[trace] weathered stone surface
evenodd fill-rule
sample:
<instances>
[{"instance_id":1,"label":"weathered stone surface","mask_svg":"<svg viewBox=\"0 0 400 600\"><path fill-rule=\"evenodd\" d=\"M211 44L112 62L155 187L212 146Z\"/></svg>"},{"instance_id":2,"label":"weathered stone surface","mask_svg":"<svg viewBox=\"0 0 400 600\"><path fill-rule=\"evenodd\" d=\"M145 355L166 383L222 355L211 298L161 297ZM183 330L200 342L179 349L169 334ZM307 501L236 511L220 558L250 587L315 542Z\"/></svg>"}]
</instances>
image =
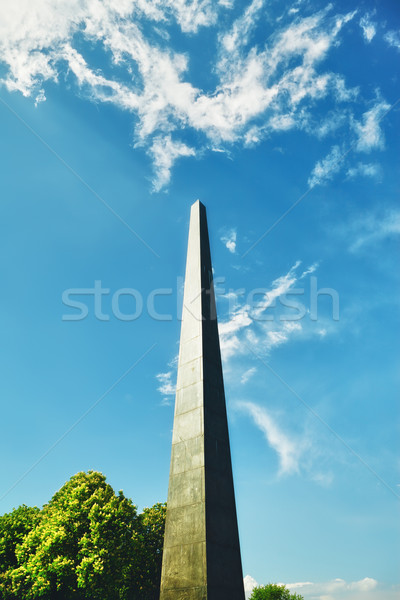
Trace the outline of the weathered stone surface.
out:
<instances>
[{"instance_id":1,"label":"weathered stone surface","mask_svg":"<svg viewBox=\"0 0 400 600\"><path fill-rule=\"evenodd\" d=\"M244 591L232 472L224 390L208 234L205 208L198 200L192 207L191 212L183 308L169 486L160 600L244 600Z\"/></svg>"}]
</instances>

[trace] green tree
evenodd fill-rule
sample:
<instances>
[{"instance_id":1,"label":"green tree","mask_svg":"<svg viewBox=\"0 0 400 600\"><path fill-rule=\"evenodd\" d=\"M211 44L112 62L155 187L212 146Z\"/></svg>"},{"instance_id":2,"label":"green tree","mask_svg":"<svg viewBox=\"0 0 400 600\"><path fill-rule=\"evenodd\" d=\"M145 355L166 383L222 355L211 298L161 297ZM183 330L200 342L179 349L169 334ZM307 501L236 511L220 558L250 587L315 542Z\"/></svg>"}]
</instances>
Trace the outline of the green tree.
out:
<instances>
[{"instance_id":1,"label":"green tree","mask_svg":"<svg viewBox=\"0 0 400 600\"><path fill-rule=\"evenodd\" d=\"M250 597L250 600L304 600L303 596L295 593L291 594L285 585L279 585L270 583L264 586L259 586L254 588Z\"/></svg>"},{"instance_id":2,"label":"green tree","mask_svg":"<svg viewBox=\"0 0 400 600\"><path fill-rule=\"evenodd\" d=\"M136 566L136 577L139 581L139 592L140 600L158 600L159 596L161 575L162 557L165 523L166 507L166 503L157 503L153 507L145 508L139 516L139 523L137 527L137 533L139 534L140 546L139 560Z\"/></svg>"},{"instance_id":3,"label":"green tree","mask_svg":"<svg viewBox=\"0 0 400 600\"><path fill-rule=\"evenodd\" d=\"M17 566L17 560L15 552L17 545L21 543L27 533L32 530L38 521L40 512L39 508L23 505L9 513L0 517L0 573L5 572L8 568Z\"/></svg>"},{"instance_id":4,"label":"green tree","mask_svg":"<svg viewBox=\"0 0 400 600\"><path fill-rule=\"evenodd\" d=\"M22 542L25 537L36 525L40 517L40 510L36 507L30 507L23 505L9 513L0 517L0 599L7 598L5 590L10 587L9 573L18 566L18 560L16 554L17 547Z\"/></svg>"},{"instance_id":5,"label":"green tree","mask_svg":"<svg viewBox=\"0 0 400 600\"><path fill-rule=\"evenodd\" d=\"M10 600L152 600L158 592L159 583L158 578L165 514L165 507L158 504L138 515L135 505L120 492L116 495L101 473L90 471L76 474L63 486L43 508L36 522L15 545L15 559L13 564L9 565L1 581L0 598Z\"/></svg>"}]
</instances>

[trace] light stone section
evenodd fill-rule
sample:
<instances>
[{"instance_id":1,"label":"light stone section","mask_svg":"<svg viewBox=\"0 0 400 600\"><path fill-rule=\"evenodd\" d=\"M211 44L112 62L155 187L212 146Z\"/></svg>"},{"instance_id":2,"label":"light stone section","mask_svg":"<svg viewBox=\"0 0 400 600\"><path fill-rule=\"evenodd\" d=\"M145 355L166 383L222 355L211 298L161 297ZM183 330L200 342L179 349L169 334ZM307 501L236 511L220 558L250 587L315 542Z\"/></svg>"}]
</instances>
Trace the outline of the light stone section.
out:
<instances>
[{"instance_id":1,"label":"light stone section","mask_svg":"<svg viewBox=\"0 0 400 600\"><path fill-rule=\"evenodd\" d=\"M198 200L191 209L179 356L166 523L163 557L160 600L244 600L244 594L232 475L223 381L212 278L212 271L205 208Z\"/></svg>"}]
</instances>

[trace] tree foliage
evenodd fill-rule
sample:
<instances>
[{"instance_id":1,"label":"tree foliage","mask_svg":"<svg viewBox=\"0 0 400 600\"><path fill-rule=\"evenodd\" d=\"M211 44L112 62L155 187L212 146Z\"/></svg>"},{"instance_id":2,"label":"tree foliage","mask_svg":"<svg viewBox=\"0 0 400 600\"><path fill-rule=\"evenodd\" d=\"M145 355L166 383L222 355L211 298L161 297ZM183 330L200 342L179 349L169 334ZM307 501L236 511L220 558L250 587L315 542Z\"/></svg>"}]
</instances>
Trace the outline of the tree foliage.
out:
<instances>
[{"instance_id":1,"label":"tree foliage","mask_svg":"<svg viewBox=\"0 0 400 600\"><path fill-rule=\"evenodd\" d=\"M144 600L158 600L161 574L162 554L164 536L166 509L166 503L158 503L150 508L145 508L139 516L139 521L137 529L139 536L141 552L138 556L137 569L140 579L140 598Z\"/></svg>"},{"instance_id":2,"label":"tree foliage","mask_svg":"<svg viewBox=\"0 0 400 600\"><path fill-rule=\"evenodd\" d=\"M157 504L138 515L136 507L121 491L116 495L101 473L91 471L75 475L59 490L42 510L21 507L0 519L0 600L155 600L158 596L165 518L165 505Z\"/></svg>"},{"instance_id":3,"label":"tree foliage","mask_svg":"<svg viewBox=\"0 0 400 600\"><path fill-rule=\"evenodd\" d=\"M18 563L16 555L16 547L23 541L24 537L28 534L38 521L40 510L36 507L29 507L23 505L9 513L0 517L0 575L10 568L16 567Z\"/></svg>"},{"instance_id":4,"label":"tree foliage","mask_svg":"<svg viewBox=\"0 0 400 600\"><path fill-rule=\"evenodd\" d=\"M304 600L303 596L295 593L290 593L290 592L285 585L280 585L271 583L264 586L259 586L254 588L250 597L250 600Z\"/></svg>"}]
</instances>

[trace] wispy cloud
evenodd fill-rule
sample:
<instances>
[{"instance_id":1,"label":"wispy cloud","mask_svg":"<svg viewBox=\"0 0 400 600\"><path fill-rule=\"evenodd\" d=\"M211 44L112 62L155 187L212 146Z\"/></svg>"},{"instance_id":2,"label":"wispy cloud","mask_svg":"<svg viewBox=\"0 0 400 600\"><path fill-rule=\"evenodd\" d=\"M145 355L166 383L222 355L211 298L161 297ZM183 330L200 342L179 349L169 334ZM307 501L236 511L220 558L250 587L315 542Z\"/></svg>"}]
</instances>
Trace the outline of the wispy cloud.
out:
<instances>
[{"instance_id":1,"label":"wispy cloud","mask_svg":"<svg viewBox=\"0 0 400 600\"><path fill-rule=\"evenodd\" d=\"M236 249L237 231L234 229L230 229L230 230L222 235L221 240L222 242L231 253L236 253Z\"/></svg>"},{"instance_id":2,"label":"wispy cloud","mask_svg":"<svg viewBox=\"0 0 400 600\"><path fill-rule=\"evenodd\" d=\"M313 274L318 268L320 263L319 262L315 262L312 264L303 271L300 276L299 279L303 279L304 278L308 275Z\"/></svg>"},{"instance_id":3,"label":"wispy cloud","mask_svg":"<svg viewBox=\"0 0 400 600\"><path fill-rule=\"evenodd\" d=\"M393 30L389 30L384 36L384 40L391 46L397 49L398 50L400 50L400 32Z\"/></svg>"},{"instance_id":4,"label":"wispy cloud","mask_svg":"<svg viewBox=\"0 0 400 600\"><path fill-rule=\"evenodd\" d=\"M258 370L254 367L250 367L252 368L247 369L242 375L240 380L242 384L246 384L255 374L257 371Z\"/></svg>"},{"instance_id":5,"label":"wispy cloud","mask_svg":"<svg viewBox=\"0 0 400 600\"><path fill-rule=\"evenodd\" d=\"M366 247L400 235L400 210L392 209L375 213L369 213L356 220L347 226L347 235L351 232L353 240L350 246L350 251L355 252L362 250Z\"/></svg>"},{"instance_id":6,"label":"wispy cloud","mask_svg":"<svg viewBox=\"0 0 400 600\"><path fill-rule=\"evenodd\" d=\"M354 167L350 167L347 171L347 176L349 179L353 179L359 176L368 177L379 180L381 176L382 171L380 165L376 163L366 163L358 162Z\"/></svg>"},{"instance_id":7,"label":"wispy cloud","mask_svg":"<svg viewBox=\"0 0 400 600\"><path fill-rule=\"evenodd\" d=\"M285 412L281 403L277 407L273 397L268 397L268 406L249 400L238 400L233 403L233 408L240 413L249 417L255 426L263 435L267 444L277 455L278 464L277 477L298 475L322 487L327 488L331 487L334 481L334 474L333 465L347 460L343 454L342 449L332 448L331 440L322 438L315 428L315 423L305 416L298 415L294 424L291 411Z\"/></svg>"},{"instance_id":8,"label":"wispy cloud","mask_svg":"<svg viewBox=\"0 0 400 600\"><path fill-rule=\"evenodd\" d=\"M307 132L316 136L317 138L322 139L337 132L337 130L345 126L349 120L349 115L348 111L342 109L340 110L335 110L331 111L318 122L314 120L305 123L304 126ZM358 92L355 88L354 93L355 97Z\"/></svg>"},{"instance_id":9,"label":"wispy cloud","mask_svg":"<svg viewBox=\"0 0 400 600\"><path fill-rule=\"evenodd\" d=\"M340 42L340 33L356 13L334 14L331 6L310 16L301 17L299 12L287 14L280 27L261 46L252 39L258 20L264 16L264 0L253 0L238 18L216 34L216 60L204 66L217 80L214 90L203 91L190 81L190 54L174 50L170 29L175 22L185 34L200 34L202 29L215 25L220 14L229 24L232 2L154 0L97 3L66 0L50 3L45 0L36 0L34 12L26 0L16 0L11 8L4 3L0 6L0 60L6 68L1 83L9 89L44 102L46 81L76 83L81 94L96 102L111 103L135 117L134 144L143 147L152 158L155 171L153 186L156 191L168 185L175 161L200 154L206 149L229 151L233 144L253 145L277 131L299 129L321 136L309 126L316 102L329 98L335 103L353 102L356 91L348 88L342 74L323 70L324 59ZM103 49L107 68L104 72L85 58L85 45L94 44ZM196 142L187 143L189 131L196 133Z\"/></svg>"},{"instance_id":10,"label":"wispy cloud","mask_svg":"<svg viewBox=\"0 0 400 600\"><path fill-rule=\"evenodd\" d=\"M369 153L373 150L383 150L385 143L384 135L381 124L382 119L390 108L390 105L382 99L378 99L373 106L362 114L361 119L357 120L351 115L350 122L353 138L349 137L348 148L335 144L324 158L318 161L314 167L308 180L308 185L311 187L324 184L333 179L334 176L341 171L345 164L345 160L350 151L355 152ZM377 168L371 165L362 165L362 163L358 163L358 167L349 168L347 175L351 177L361 174L368 176L374 176L378 174Z\"/></svg>"},{"instance_id":11,"label":"wispy cloud","mask_svg":"<svg viewBox=\"0 0 400 600\"><path fill-rule=\"evenodd\" d=\"M361 152L369 152L374 149L384 149L384 137L381 125L381 119L390 107L390 105L384 101L378 101L372 108L364 113L360 122L354 121L353 125L357 138L356 149Z\"/></svg>"},{"instance_id":12,"label":"wispy cloud","mask_svg":"<svg viewBox=\"0 0 400 600\"><path fill-rule=\"evenodd\" d=\"M159 136L154 139L149 153L152 155L156 171L156 175L153 181L153 188L155 191L159 191L167 186L171 177L171 169L178 158L183 157L194 156L196 151L180 141L173 141L170 136Z\"/></svg>"},{"instance_id":13,"label":"wispy cloud","mask_svg":"<svg viewBox=\"0 0 400 600\"><path fill-rule=\"evenodd\" d=\"M370 43L376 34L376 24L371 19L371 15L367 13L360 19L359 23L363 33L363 36L367 43Z\"/></svg>"},{"instance_id":14,"label":"wispy cloud","mask_svg":"<svg viewBox=\"0 0 400 600\"><path fill-rule=\"evenodd\" d=\"M259 16L261 9L265 3L265 0L253 0L244 11L243 15L236 20L229 31L221 35L221 42L224 49L228 54L234 53L238 54L240 48L241 48L247 44L249 40L249 36L254 26L256 20Z\"/></svg>"},{"instance_id":15,"label":"wispy cloud","mask_svg":"<svg viewBox=\"0 0 400 600\"><path fill-rule=\"evenodd\" d=\"M276 330L272 330L267 332L267 337L270 347L275 347L287 342L293 333L302 331L302 327L300 323L285 322L280 329Z\"/></svg>"},{"instance_id":16,"label":"wispy cloud","mask_svg":"<svg viewBox=\"0 0 400 600\"><path fill-rule=\"evenodd\" d=\"M248 414L253 420L255 424L262 432L271 448L277 452L279 460L279 473L282 475L296 473L299 471L299 462L302 451L301 445L295 442L292 435L287 435L277 423L267 409L251 402L239 402L236 407Z\"/></svg>"},{"instance_id":17,"label":"wispy cloud","mask_svg":"<svg viewBox=\"0 0 400 600\"><path fill-rule=\"evenodd\" d=\"M172 398L175 394L176 386L174 382L176 379L176 372L173 370L157 374L156 378L160 384L157 390L162 394L163 398L162 404L169 406L172 402Z\"/></svg>"},{"instance_id":18,"label":"wispy cloud","mask_svg":"<svg viewBox=\"0 0 400 600\"><path fill-rule=\"evenodd\" d=\"M317 261L300 272L301 261L297 261L287 273L274 280L269 288L264 290L257 290L246 297L242 294L234 297L234 302L230 304L229 318L220 320L219 327L221 350L225 365L236 357L252 356L251 349L266 357L273 349L293 339L314 334L320 337L321 323L310 328L309 323L296 317L299 313L300 309L293 299L289 302L286 296L296 292L295 285L314 273L318 267Z\"/></svg>"},{"instance_id":19,"label":"wispy cloud","mask_svg":"<svg viewBox=\"0 0 400 600\"><path fill-rule=\"evenodd\" d=\"M334 145L326 157L317 162L308 180L308 185L311 187L325 183L333 178L333 177L341 168L343 157L343 150L338 145Z\"/></svg>"},{"instance_id":20,"label":"wispy cloud","mask_svg":"<svg viewBox=\"0 0 400 600\"><path fill-rule=\"evenodd\" d=\"M246 353L246 345L240 342L239 335L244 335L247 342L253 343L259 339L255 329L264 329L262 317L268 308L273 305L276 299L287 292L294 284L296 280L295 271L300 263L296 263L289 271L286 275L280 277L273 282L271 290L262 293L260 301L255 307L245 303L238 303L229 316L229 320L219 322L219 329L222 355L225 360L238 353ZM277 344L272 335L268 339L268 333L263 330L261 333L264 343L269 348Z\"/></svg>"}]
</instances>

